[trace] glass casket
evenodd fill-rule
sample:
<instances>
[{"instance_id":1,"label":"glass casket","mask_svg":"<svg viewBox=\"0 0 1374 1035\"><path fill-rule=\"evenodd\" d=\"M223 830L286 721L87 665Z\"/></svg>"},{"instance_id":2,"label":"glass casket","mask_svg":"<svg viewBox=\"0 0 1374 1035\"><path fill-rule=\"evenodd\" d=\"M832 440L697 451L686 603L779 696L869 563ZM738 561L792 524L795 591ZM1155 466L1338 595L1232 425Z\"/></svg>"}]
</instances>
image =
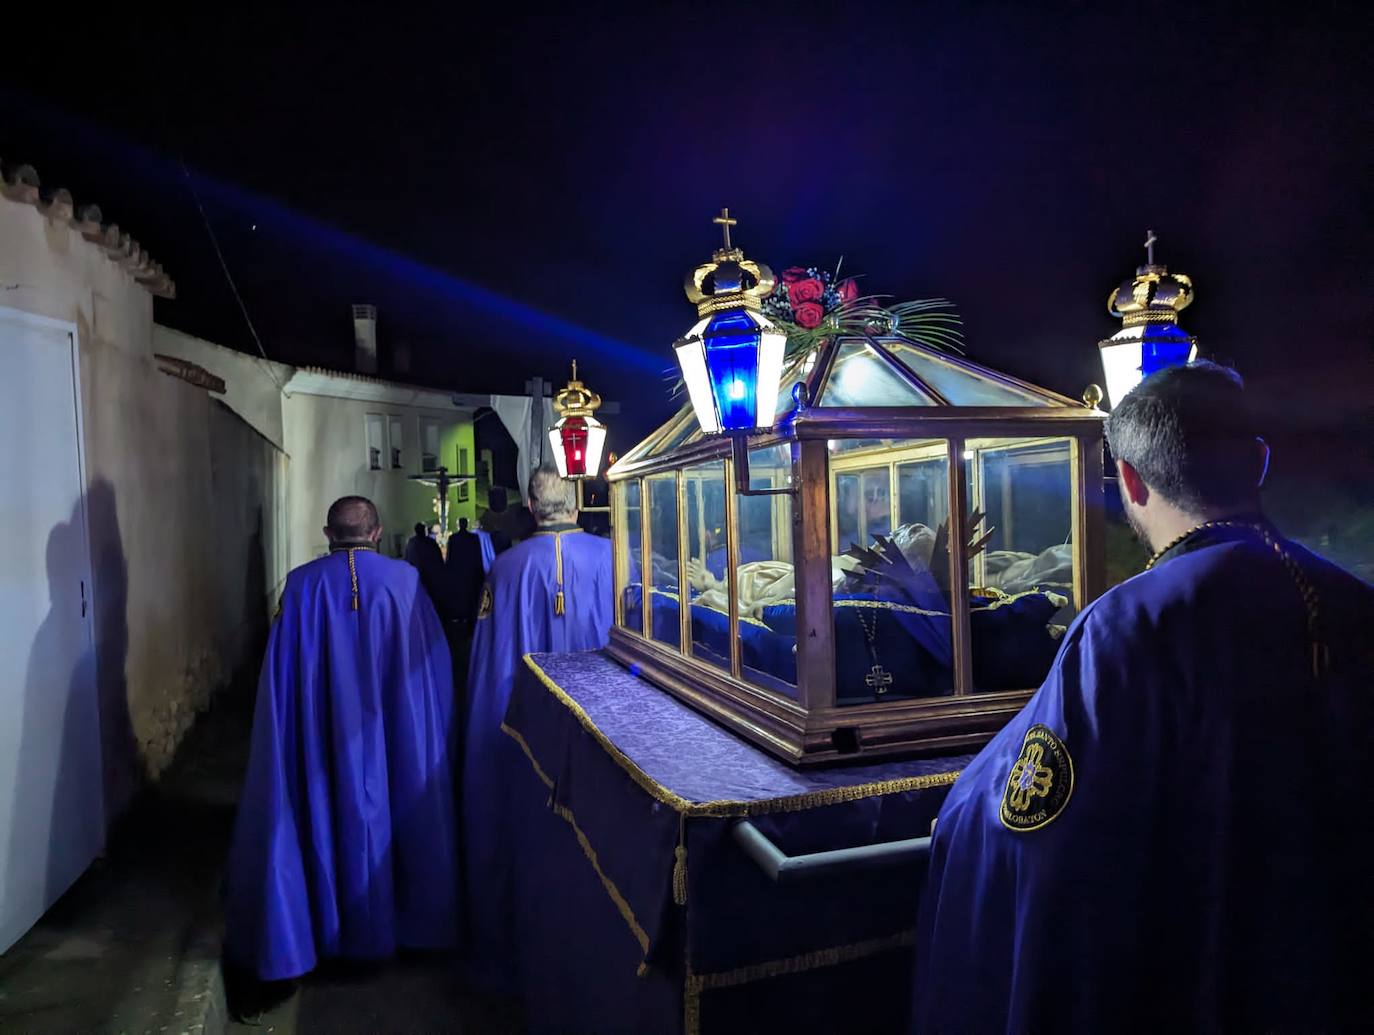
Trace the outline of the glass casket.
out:
<instances>
[{"instance_id":1,"label":"glass casket","mask_svg":"<svg viewBox=\"0 0 1374 1035\"><path fill-rule=\"evenodd\" d=\"M936 349L889 337L841 337L789 362L782 379L776 427L749 439L746 453L727 438L703 435L690 405L616 462L608 473L614 513L616 615L609 651L625 665L777 756L798 764L917 752L948 753L981 745L1021 707L1049 670L1066 624L1103 589L1102 414L1082 404Z\"/></svg>"}]
</instances>

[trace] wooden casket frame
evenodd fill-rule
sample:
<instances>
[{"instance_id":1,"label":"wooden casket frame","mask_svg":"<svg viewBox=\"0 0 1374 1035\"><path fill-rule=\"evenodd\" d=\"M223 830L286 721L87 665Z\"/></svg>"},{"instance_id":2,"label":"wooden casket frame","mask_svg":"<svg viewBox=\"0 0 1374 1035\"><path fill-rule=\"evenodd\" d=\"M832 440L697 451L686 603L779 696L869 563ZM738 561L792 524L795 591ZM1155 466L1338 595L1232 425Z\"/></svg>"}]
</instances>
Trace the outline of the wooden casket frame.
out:
<instances>
[{"instance_id":1,"label":"wooden casket frame","mask_svg":"<svg viewBox=\"0 0 1374 1035\"><path fill-rule=\"evenodd\" d=\"M791 454L792 535L797 639L795 698L749 680L742 665L738 599L739 537L736 456L731 440L689 431L696 425L690 406L609 469L615 545L615 620L608 652L617 660L700 711L782 759L800 765L904 755L953 753L980 747L1022 707L1036 687L985 692L974 689L969 592L951 592L954 690L949 695L837 705L831 558L843 545L833 543L832 456L828 443L843 439L917 440L942 443L947 463L951 543L968 543L971 489L962 459L969 441L995 439L1067 441L1071 476L1073 597L1080 609L1104 589L1103 414L1057 394L962 359L886 338L867 340L872 351L930 401L926 405L854 407L805 404L819 398L844 340L830 342L805 366L792 366L782 382L797 403L773 431L749 439L749 452L785 445ZM728 671L692 656L691 606L679 606L681 650L651 638L651 607L640 605L641 629L625 628L625 589L629 583L626 486L649 476L676 473L678 586L689 586L685 470L708 461L724 462L727 570L731 653ZM896 352L950 367L1004 389L1028 405L955 406L896 356ZM970 586L969 563L960 549L949 556L950 584ZM639 506L640 547L649 542L649 505ZM646 482L640 481L640 499L647 504ZM681 443L657 452L664 442Z\"/></svg>"}]
</instances>

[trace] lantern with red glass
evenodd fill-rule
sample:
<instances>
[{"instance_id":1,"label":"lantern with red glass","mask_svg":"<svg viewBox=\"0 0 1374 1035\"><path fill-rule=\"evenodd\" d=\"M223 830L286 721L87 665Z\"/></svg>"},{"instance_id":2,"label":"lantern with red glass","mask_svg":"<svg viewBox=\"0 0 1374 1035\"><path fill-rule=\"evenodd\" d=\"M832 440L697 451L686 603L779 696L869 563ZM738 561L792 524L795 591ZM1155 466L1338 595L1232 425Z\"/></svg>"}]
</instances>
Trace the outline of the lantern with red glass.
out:
<instances>
[{"instance_id":1,"label":"lantern with red glass","mask_svg":"<svg viewBox=\"0 0 1374 1035\"><path fill-rule=\"evenodd\" d=\"M549 432L549 440L560 477L573 479L594 478L598 475L606 436L606 427L592 415L601 404L601 397L588 389L577 377L577 368L575 360L572 365L572 379L554 398L553 405L560 418Z\"/></svg>"}]
</instances>

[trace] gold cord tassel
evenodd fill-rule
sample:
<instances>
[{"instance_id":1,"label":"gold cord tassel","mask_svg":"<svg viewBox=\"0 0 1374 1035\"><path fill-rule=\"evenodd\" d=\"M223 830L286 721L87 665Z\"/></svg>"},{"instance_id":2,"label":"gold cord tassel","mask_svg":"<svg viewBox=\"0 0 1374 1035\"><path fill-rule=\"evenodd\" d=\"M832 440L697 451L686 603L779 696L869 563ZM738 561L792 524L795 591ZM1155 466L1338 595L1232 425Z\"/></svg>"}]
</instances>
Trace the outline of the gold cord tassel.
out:
<instances>
[{"instance_id":1,"label":"gold cord tassel","mask_svg":"<svg viewBox=\"0 0 1374 1035\"><path fill-rule=\"evenodd\" d=\"M685 906L687 897L687 850L685 842L685 814L680 813L679 834L679 842L675 849L674 855L675 859L672 880L673 895L674 903L679 906Z\"/></svg>"},{"instance_id":2,"label":"gold cord tassel","mask_svg":"<svg viewBox=\"0 0 1374 1035\"><path fill-rule=\"evenodd\" d=\"M347 558L351 581L352 599L352 610L356 612L360 610L359 589L355 558L355 550L349 549L347 552Z\"/></svg>"},{"instance_id":3,"label":"gold cord tassel","mask_svg":"<svg viewBox=\"0 0 1374 1035\"><path fill-rule=\"evenodd\" d=\"M554 616L564 616L566 609L566 601L563 586L563 560L561 542L563 533L559 532L554 535L555 546L556 576L557 590L554 602Z\"/></svg>"}]
</instances>

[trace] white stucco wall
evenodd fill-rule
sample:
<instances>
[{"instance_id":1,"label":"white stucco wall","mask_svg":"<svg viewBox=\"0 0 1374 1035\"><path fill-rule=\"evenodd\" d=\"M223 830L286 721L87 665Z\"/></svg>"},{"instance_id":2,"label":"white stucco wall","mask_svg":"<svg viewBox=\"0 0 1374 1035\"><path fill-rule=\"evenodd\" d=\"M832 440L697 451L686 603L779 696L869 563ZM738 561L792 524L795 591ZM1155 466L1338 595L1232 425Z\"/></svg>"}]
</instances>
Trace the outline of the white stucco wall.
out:
<instances>
[{"instance_id":1,"label":"white stucco wall","mask_svg":"<svg viewBox=\"0 0 1374 1035\"><path fill-rule=\"evenodd\" d=\"M50 220L34 206L0 198L0 304L75 324L79 343L87 494L108 818L113 819L126 802L140 769L155 777L164 769L197 712L242 662L231 653L247 636L243 627L267 615L266 599L246 600L245 560L253 568L258 543L269 544L280 521L283 461L277 448L226 411L203 390L161 373L154 360L152 298L128 273L66 223ZM266 552L259 566L269 593L282 558ZM271 515L263 540L254 539L258 514Z\"/></svg>"},{"instance_id":2,"label":"white stucco wall","mask_svg":"<svg viewBox=\"0 0 1374 1035\"><path fill-rule=\"evenodd\" d=\"M471 419L467 410L407 406L395 403L295 393L286 400L284 408L284 435L291 458L289 483L291 567L308 562L327 551L327 543L322 531L329 505L340 496L353 494L366 496L377 505L386 531L382 546L385 553L394 554L393 536L401 532L408 538L416 521L434 522L433 502L435 489L409 479L420 470L419 417L438 420L444 433ZM402 417L404 469L369 470L367 453L366 416L371 413Z\"/></svg>"},{"instance_id":3,"label":"white stucco wall","mask_svg":"<svg viewBox=\"0 0 1374 1035\"><path fill-rule=\"evenodd\" d=\"M234 350L155 323L153 331L153 353L173 356L198 364L225 381L226 389L222 401L270 442L285 451L282 422L281 387L287 383L294 371L293 367Z\"/></svg>"}]
</instances>

